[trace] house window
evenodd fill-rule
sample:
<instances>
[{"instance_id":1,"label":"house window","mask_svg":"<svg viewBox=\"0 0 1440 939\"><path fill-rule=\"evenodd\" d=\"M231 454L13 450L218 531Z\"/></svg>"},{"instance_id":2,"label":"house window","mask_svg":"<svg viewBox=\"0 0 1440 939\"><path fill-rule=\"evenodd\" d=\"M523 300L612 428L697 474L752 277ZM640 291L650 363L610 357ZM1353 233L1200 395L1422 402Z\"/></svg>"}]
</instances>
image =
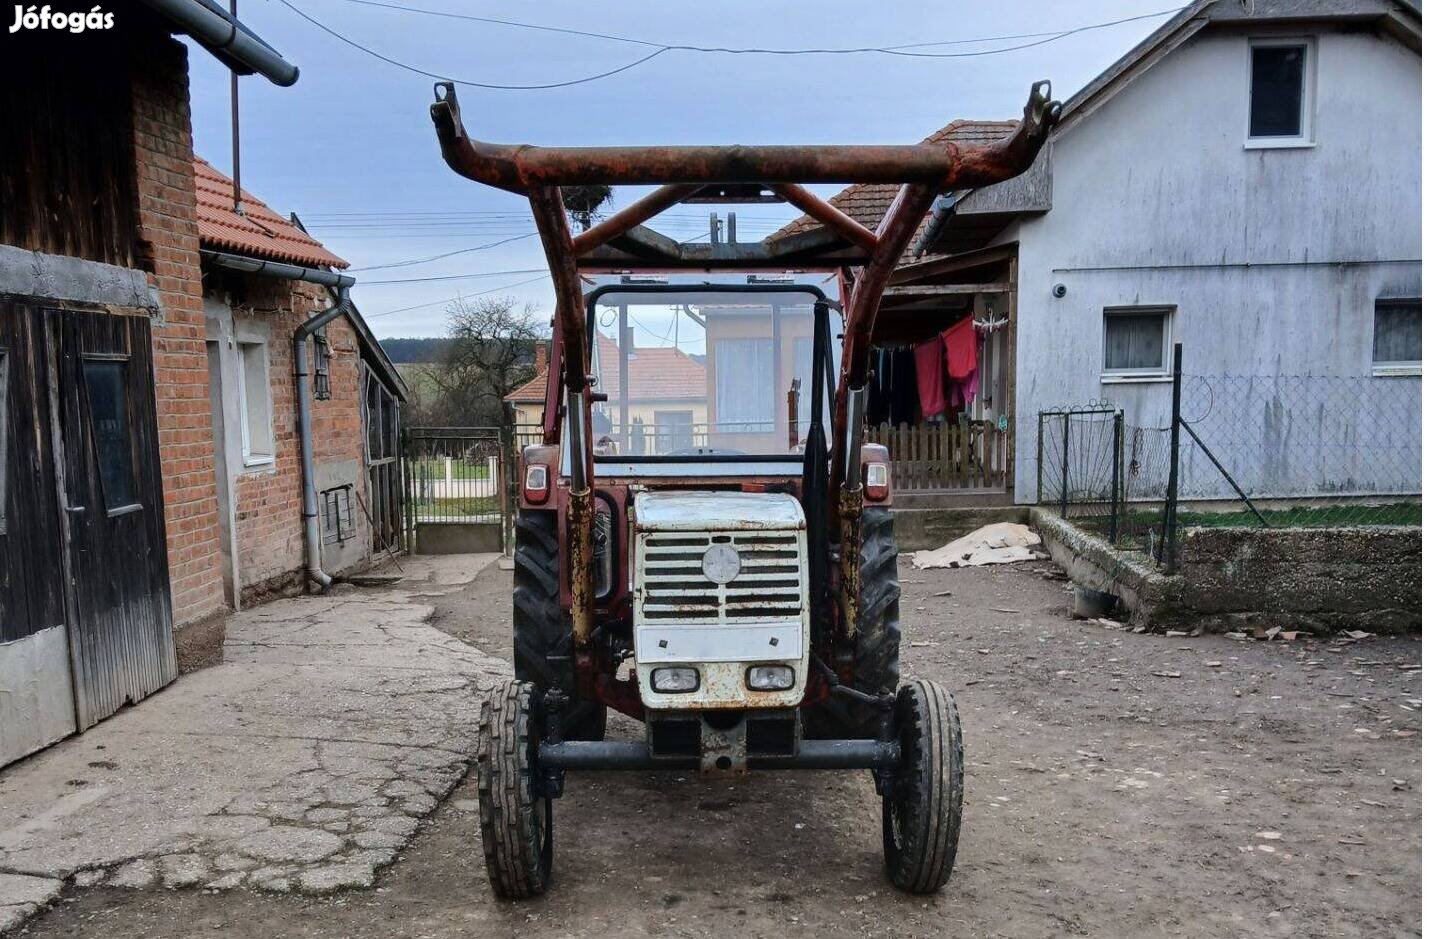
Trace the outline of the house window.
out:
<instances>
[{"instance_id":1,"label":"house window","mask_svg":"<svg viewBox=\"0 0 1440 939\"><path fill-rule=\"evenodd\" d=\"M237 342L241 363L241 378L244 418L241 424L244 463L248 466L270 463L274 461L274 445L272 407L269 374L268 347L264 342Z\"/></svg>"},{"instance_id":2,"label":"house window","mask_svg":"<svg viewBox=\"0 0 1440 939\"><path fill-rule=\"evenodd\" d=\"M1253 147L1297 146L1311 143L1311 121L1314 45L1311 40L1253 40L1250 50L1250 107L1247 145Z\"/></svg>"},{"instance_id":3,"label":"house window","mask_svg":"<svg viewBox=\"0 0 1440 939\"><path fill-rule=\"evenodd\" d=\"M1375 303L1372 360L1374 373L1378 375L1419 375L1421 366L1421 304L1419 299L1381 299Z\"/></svg>"},{"instance_id":4,"label":"house window","mask_svg":"<svg viewBox=\"0 0 1440 939\"><path fill-rule=\"evenodd\" d=\"M126 390L127 363L123 360L101 359L85 359L82 364L89 414L90 428L101 485L102 497L108 513L137 504L131 441L131 423L129 418Z\"/></svg>"},{"instance_id":5,"label":"house window","mask_svg":"<svg viewBox=\"0 0 1440 939\"><path fill-rule=\"evenodd\" d=\"M771 339L724 339L715 341L716 431L724 433L765 433L772 430L774 417L774 368Z\"/></svg>"},{"instance_id":6,"label":"house window","mask_svg":"<svg viewBox=\"0 0 1440 939\"><path fill-rule=\"evenodd\" d=\"M1104 351L1102 379L1109 381L1159 380L1169 379L1171 372L1171 323L1174 309L1149 307L1113 308L1104 310Z\"/></svg>"}]
</instances>

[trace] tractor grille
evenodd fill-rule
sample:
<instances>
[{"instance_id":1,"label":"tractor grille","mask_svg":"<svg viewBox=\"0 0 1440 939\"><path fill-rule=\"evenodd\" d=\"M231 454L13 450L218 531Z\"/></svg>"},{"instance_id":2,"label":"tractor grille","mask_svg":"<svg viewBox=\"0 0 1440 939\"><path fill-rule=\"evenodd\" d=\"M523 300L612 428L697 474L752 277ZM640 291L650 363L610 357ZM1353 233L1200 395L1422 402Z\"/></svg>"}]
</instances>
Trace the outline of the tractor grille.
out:
<instances>
[{"instance_id":1,"label":"tractor grille","mask_svg":"<svg viewBox=\"0 0 1440 939\"><path fill-rule=\"evenodd\" d=\"M765 532L668 532L642 535L637 583L643 592L637 622L710 625L757 623L801 618L806 580L803 532L769 531ZM712 544L729 543L741 558L741 573L726 585L717 585L702 573L702 555Z\"/></svg>"}]
</instances>

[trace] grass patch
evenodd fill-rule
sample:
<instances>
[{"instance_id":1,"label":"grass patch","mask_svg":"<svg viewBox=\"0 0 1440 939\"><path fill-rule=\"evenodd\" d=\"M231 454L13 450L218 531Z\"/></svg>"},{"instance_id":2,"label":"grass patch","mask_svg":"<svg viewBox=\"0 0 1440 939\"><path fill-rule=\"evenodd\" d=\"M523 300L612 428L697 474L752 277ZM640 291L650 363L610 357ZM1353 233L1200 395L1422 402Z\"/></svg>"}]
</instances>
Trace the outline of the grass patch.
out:
<instances>
[{"instance_id":1,"label":"grass patch","mask_svg":"<svg viewBox=\"0 0 1440 939\"><path fill-rule=\"evenodd\" d=\"M1420 526L1422 505L1417 502L1398 502L1379 505L1340 503L1322 506L1304 506L1279 509L1260 509L1268 526L1275 528L1308 528L1374 526ZM1263 526L1253 513L1242 510L1219 512L1179 512L1179 522L1182 527L1258 528ZM1148 530L1159 531L1163 524L1163 510L1147 510L1124 513L1120 525L1122 541L1137 541ZM1108 515L1071 518L1072 522L1087 530L1107 536L1109 528Z\"/></svg>"},{"instance_id":2,"label":"grass patch","mask_svg":"<svg viewBox=\"0 0 1440 939\"><path fill-rule=\"evenodd\" d=\"M413 460L411 466L412 478L417 481L432 480L445 480L445 464L443 459ZM485 480L489 478L488 466L456 459L451 462L451 479L462 479Z\"/></svg>"},{"instance_id":3,"label":"grass patch","mask_svg":"<svg viewBox=\"0 0 1440 939\"><path fill-rule=\"evenodd\" d=\"M414 518L417 523L436 521L458 520L459 518L499 513L498 497L493 496L428 500L414 503L413 508Z\"/></svg>"}]
</instances>

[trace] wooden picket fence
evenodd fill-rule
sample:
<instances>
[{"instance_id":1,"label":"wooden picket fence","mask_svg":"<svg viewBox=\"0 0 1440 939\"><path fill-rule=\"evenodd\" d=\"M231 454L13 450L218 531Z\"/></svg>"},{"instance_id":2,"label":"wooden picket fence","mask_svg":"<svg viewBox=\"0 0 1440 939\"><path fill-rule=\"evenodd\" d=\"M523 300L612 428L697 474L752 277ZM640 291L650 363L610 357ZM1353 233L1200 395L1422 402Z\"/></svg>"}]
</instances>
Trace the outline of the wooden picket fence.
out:
<instances>
[{"instance_id":1,"label":"wooden picket fence","mask_svg":"<svg viewBox=\"0 0 1440 939\"><path fill-rule=\"evenodd\" d=\"M1007 430L1002 430L989 421L973 422L962 420L959 424L883 425L868 428L867 441L888 447L892 466L892 489L897 492L973 490L978 489L1003 490L1012 484Z\"/></svg>"}]
</instances>

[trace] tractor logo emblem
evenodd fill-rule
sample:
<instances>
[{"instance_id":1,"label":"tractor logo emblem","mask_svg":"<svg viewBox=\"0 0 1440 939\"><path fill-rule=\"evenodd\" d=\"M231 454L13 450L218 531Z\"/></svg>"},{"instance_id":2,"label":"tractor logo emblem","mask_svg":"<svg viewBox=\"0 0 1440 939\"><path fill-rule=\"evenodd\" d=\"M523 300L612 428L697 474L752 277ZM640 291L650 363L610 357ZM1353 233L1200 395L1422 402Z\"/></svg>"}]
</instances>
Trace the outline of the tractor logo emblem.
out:
<instances>
[{"instance_id":1,"label":"tractor logo emblem","mask_svg":"<svg viewBox=\"0 0 1440 939\"><path fill-rule=\"evenodd\" d=\"M738 552L729 544L717 544L711 546L702 556L702 571L707 578L718 585L726 584L735 579L740 572L741 562Z\"/></svg>"}]
</instances>

